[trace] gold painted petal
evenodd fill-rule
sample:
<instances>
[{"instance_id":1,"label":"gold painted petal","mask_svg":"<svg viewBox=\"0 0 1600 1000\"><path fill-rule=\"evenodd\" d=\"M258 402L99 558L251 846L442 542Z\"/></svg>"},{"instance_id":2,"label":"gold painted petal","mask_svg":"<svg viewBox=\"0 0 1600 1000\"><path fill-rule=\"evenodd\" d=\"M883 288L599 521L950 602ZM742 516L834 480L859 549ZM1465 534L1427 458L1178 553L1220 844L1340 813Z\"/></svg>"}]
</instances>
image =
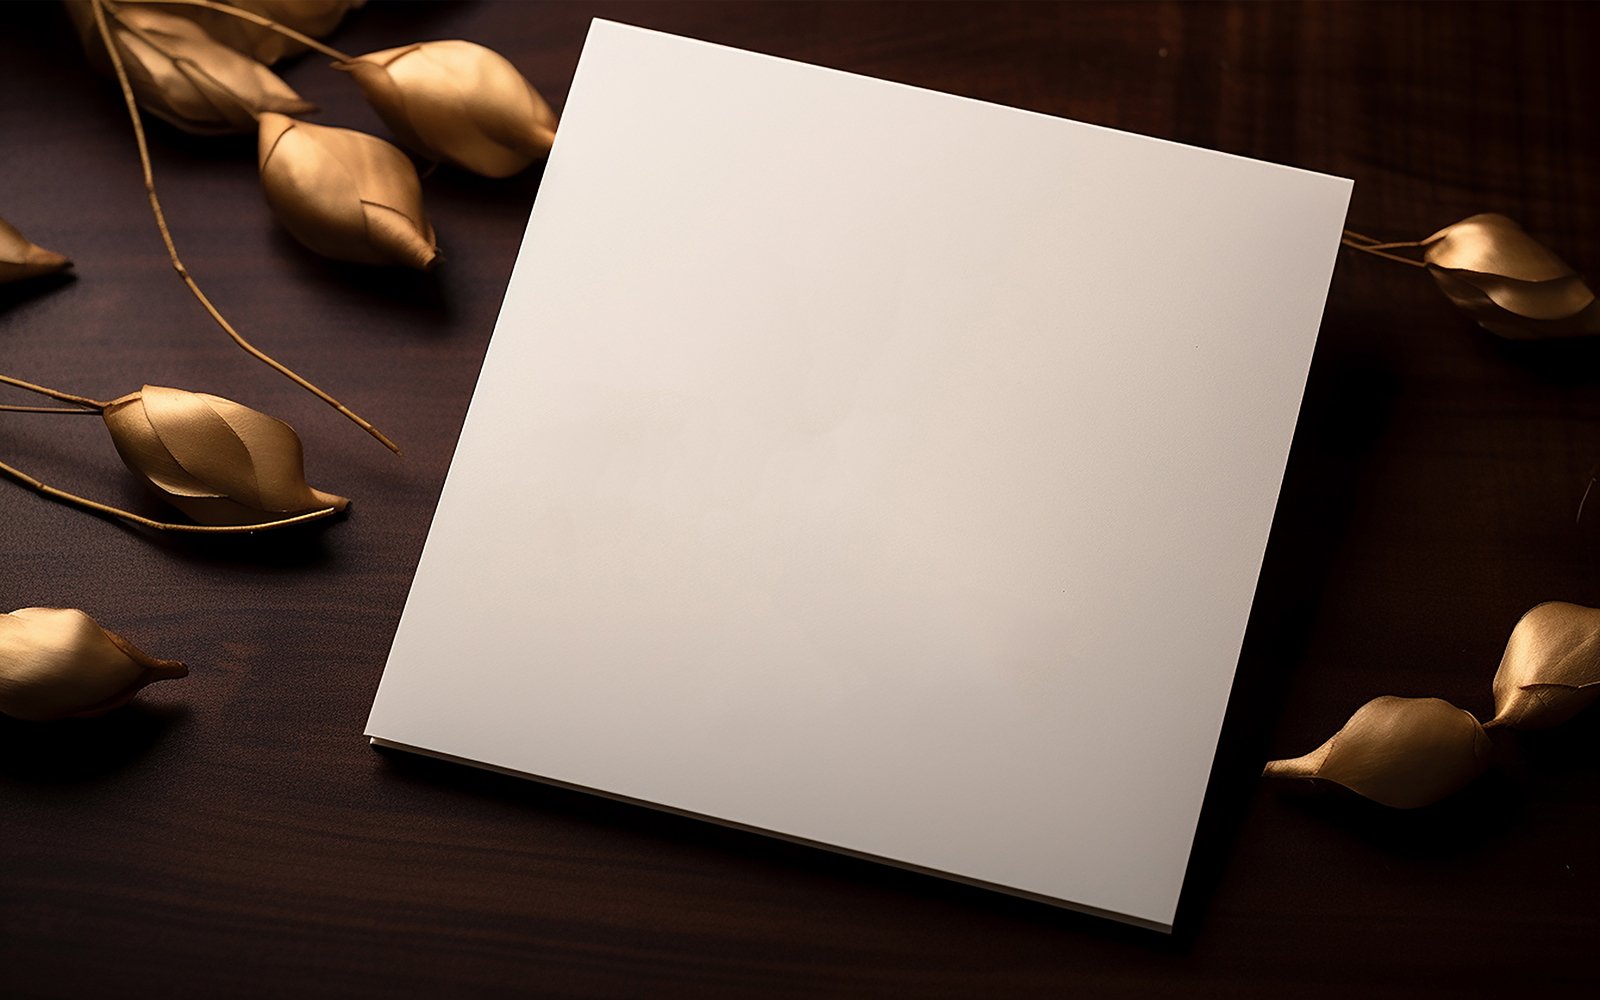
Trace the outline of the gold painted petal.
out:
<instances>
[{"instance_id":1,"label":"gold painted petal","mask_svg":"<svg viewBox=\"0 0 1600 1000\"><path fill-rule=\"evenodd\" d=\"M305 481L303 447L300 438L287 423L227 399L207 394L197 394L204 400L244 446L249 456L258 495L255 506L270 512L287 513L327 506L343 507L348 501L311 490Z\"/></svg>"},{"instance_id":2,"label":"gold painted petal","mask_svg":"<svg viewBox=\"0 0 1600 1000\"><path fill-rule=\"evenodd\" d=\"M181 467L162 443L146 412L140 393L135 392L112 401L103 412L103 418L111 434L114 446L129 469L146 478L167 501L178 505L177 498L218 498L222 495L216 490L208 487Z\"/></svg>"},{"instance_id":3,"label":"gold painted petal","mask_svg":"<svg viewBox=\"0 0 1600 1000\"><path fill-rule=\"evenodd\" d=\"M253 457L244 443L203 394L164 387L145 385L141 391L143 407L162 445L177 464L196 479L246 506L263 509Z\"/></svg>"},{"instance_id":4,"label":"gold painted petal","mask_svg":"<svg viewBox=\"0 0 1600 1000\"><path fill-rule=\"evenodd\" d=\"M77 609L27 608L0 615L0 712L20 719L36 721L103 714L131 699L140 689L154 681L185 676L188 670L182 663L150 657L119 636L100 627L90 616Z\"/></svg>"},{"instance_id":5,"label":"gold painted petal","mask_svg":"<svg viewBox=\"0 0 1600 1000\"><path fill-rule=\"evenodd\" d=\"M1415 699L1384 696L1363 705L1337 733L1313 752L1295 759L1270 761L1263 772L1266 776L1314 779L1336 783L1379 803L1396 808L1416 808L1437 802L1468 784L1487 768L1491 748L1486 733L1472 715L1438 698Z\"/></svg>"},{"instance_id":6,"label":"gold painted petal","mask_svg":"<svg viewBox=\"0 0 1600 1000\"><path fill-rule=\"evenodd\" d=\"M1527 729L1544 729L1566 721L1600 697L1600 610L1561 602L1551 602L1532 608L1515 626L1492 684L1497 712L1488 725Z\"/></svg>"},{"instance_id":7,"label":"gold painted petal","mask_svg":"<svg viewBox=\"0 0 1600 1000\"><path fill-rule=\"evenodd\" d=\"M1532 238L1516 222L1503 215L1488 213L1473 216L1440 230L1424 241L1426 262L1440 267L1494 274L1523 281L1546 281L1575 274L1574 270L1547 248Z\"/></svg>"},{"instance_id":8,"label":"gold painted petal","mask_svg":"<svg viewBox=\"0 0 1600 1000\"><path fill-rule=\"evenodd\" d=\"M71 261L63 255L43 248L31 242L19 231L0 217L0 284L24 280L58 272L71 266Z\"/></svg>"},{"instance_id":9,"label":"gold painted petal","mask_svg":"<svg viewBox=\"0 0 1600 1000\"><path fill-rule=\"evenodd\" d=\"M266 110L297 114L315 110L279 77L255 60L217 42L191 19L141 6L124 5L114 10L110 25L140 107L181 129L203 135L254 130L257 116ZM98 33L93 30L92 11L88 16L84 42L94 62L110 70ZM82 7L76 7L74 15L82 32L86 26Z\"/></svg>"},{"instance_id":10,"label":"gold painted petal","mask_svg":"<svg viewBox=\"0 0 1600 1000\"><path fill-rule=\"evenodd\" d=\"M1595 296L1581 278L1575 275L1547 281L1531 282L1474 272L1458 271L1457 275L1477 287L1494 303L1509 312L1532 319L1557 320L1576 315L1595 301Z\"/></svg>"},{"instance_id":11,"label":"gold painted petal","mask_svg":"<svg viewBox=\"0 0 1600 1000\"><path fill-rule=\"evenodd\" d=\"M172 8L173 13L195 21L219 42L269 65L287 56L305 51L305 46L281 34L234 16L200 7L185 6ZM296 31L317 38L324 37L335 29L350 10L362 6L366 0L227 0L230 6L258 14Z\"/></svg>"},{"instance_id":12,"label":"gold painted petal","mask_svg":"<svg viewBox=\"0 0 1600 1000\"><path fill-rule=\"evenodd\" d=\"M145 478L161 497L199 523L211 525L256 524L328 508L345 509L348 499L311 489L305 481L302 442L288 424L223 397L147 385L141 391L111 402L105 409L105 419L119 453L131 470Z\"/></svg>"},{"instance_id":13,"label":"gold painted petal","mask_svg":"<svg viewBox=\"0 0 1600 1000\"><path fill-rule=\"evenodd\" d=\"M504 177L518 172L549 152L558 121L546 102L512 64L490 48L460 40L442 40L370 53L336 67L350 72L376 110L404 143L429 158L447 161L485 176Z\"/></svg>"},{"instance_id":14,"label":"gold painted petal","mask_svg":"<svg viewBox=\"0 0 1600 1000\"><path fill-rule=\"evenodd\" d=\"M1600 334L1600 300L1593 301L1576 313L1557 319L1541 319L1520 315L1504 308L1479 287L1462 276L1471 272L1450 271L1430 266L1429 271L1444 294L1459 308L1492 333L1510 339L1550 339Z\"/></svg>"},{"instance_id":15,"label":"gold painted petal","mask_svg":"<svg viewBox=\"0 0 1600 1000\"><path fill-rule=\"evenodd\" d=\"M262 116L258 151L263 190L277 218L296 239L314 251L330 257L362 263L395 264L425 268L437 259L437 245L423 209L420 181L408 157L396 147L376 137L353 130L315 125L270 114ZM385 212L372 213L371 207L383 208Z\"/></svg>"}]
</instances>

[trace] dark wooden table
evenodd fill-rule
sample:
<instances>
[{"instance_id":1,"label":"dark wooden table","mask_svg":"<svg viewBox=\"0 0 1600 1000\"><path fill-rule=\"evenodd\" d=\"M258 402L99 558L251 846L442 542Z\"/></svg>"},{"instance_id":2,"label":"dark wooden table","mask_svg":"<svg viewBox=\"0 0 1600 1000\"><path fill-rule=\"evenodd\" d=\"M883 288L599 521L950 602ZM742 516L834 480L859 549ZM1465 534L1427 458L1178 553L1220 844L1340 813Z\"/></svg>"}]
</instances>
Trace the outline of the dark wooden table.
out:
<instances>
[{"instance_id":1,"label":"dark wooden table","mask_svg":"<svg viewBox=\"0 0 1600 1000\"><path fill-rule=\"evenodd\" d=\"M155 167L181 250L203 286L247 334L377 422L406 448L401 460L225 342L172 276L144 203L130 134L114 87L88 71L65 18L53 4L0 9L0 216L77 261L76 280L0 293L0 371L102 398L155 382L213 391L289 419L304 435L314 484L355 498L349 519L290 536L199 542L126 529L0 483L0 607L79 606L152 651L188 661L193 671L101 721L34 726L0 719L0 994L21 996L446 995L772 996L1349 995L1503 992L1521 982L1552 996L1594 988L1600 918L1600 710L1553 732L1502 746L1490 775L1446 805L1405 814L1259 782L1262 760L1310 750L1370 696L1436 694L1484 716L1505 636L1524 609L1550 598L1600 606L1595 527L1574 518L1600 451L1600 345L1504 343L1459 317L1421 272L1349 253L1339 263L1176 935L1170 939L964 887L471 770L373 752L360 736L540 175L492 183L441 168L424 186L448 261L428 276L328 264L275 230L256 185L252 139L201 140L154 127ZM1600 277L1600 7L1467 5L722 4L678 3L371 4L333 39L355 53L441 36L481 40L508 54L559 109L590 17L596 14L829 66L1356 178L1352 228L1410 240L1479 210L1507 212L1585 272ZM55 484L155 514L95 422L0 413L0 457ZM353 86L312 57L282 70L329 122L384 132Z\"/></svg>"}]
</instances>

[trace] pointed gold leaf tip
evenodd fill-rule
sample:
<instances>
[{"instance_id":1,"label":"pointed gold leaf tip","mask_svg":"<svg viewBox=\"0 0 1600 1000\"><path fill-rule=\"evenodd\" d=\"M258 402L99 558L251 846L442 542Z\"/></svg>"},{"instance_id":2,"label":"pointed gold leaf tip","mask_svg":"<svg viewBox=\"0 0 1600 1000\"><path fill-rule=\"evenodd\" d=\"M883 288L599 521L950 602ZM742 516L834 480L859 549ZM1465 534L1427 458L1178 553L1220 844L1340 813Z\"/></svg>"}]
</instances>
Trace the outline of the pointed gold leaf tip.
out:
<instances>
[{"instance_id":1,"label":"pointed gold leaf tip","mask_svg":"<svg viewBox=\"0 0 1600 1000\"><path fill-rule=\"evenodd\" d=\"M1600 697L1600 610L1559 601L1538 605L1522 617L1513 630L1493 681L1496 715L1485 725L1523 730L1545 729L1567 721Z\"/></svg>"},{"instance_id":2,"label":"pointed gold leaf tip","mask_svg":"<svg viewBox=\"0 0 1600 1000\"><path fill-rule=\"evenodd\" d=\"M1600 303L1579 274L1505 215L1477 214L1436 232L1423 242L1423 259L1439 287L1451 301L1489 331L1510 339L1537 339L1600 334Z\"/></svg>"},{"instance_id":3,"label":"pointed gold leaf tip","mask_svg":"<svg viewBox=\"0 0 1600 1000\"><path fill-rule=\"evenodd\" d=\"M0 284L21 281L56 273L70 267L72 263L66 256L34 244L4 219L0 217Z\"/></svg>"},{"instance_id":4,"label":"pointed gold leaf tip","mask_svg":"<svg viewBox=\"0 0 1600 1000\"><path fill-rule=\"evenodd\" d=\"M188 670L181 662L150 657L119 636L104 629L80 609L26 608L0 615L0 712L18 719L40 721L104 714L132 699L138 691L152 682L186 676Z\"/></svg>"},{"instance_id":5,"label":"pointed gold leaf tip","mask_svg":"<svg viewBox=\"0 0 1600 1000\"><path fill-rule=\"evenodd\" d=\"M487 177L500 178L516 174L549 153L557 127L557 118L543 97L511 63L494 50L461 39L418 43L366 54L334 67L349 72L368 100L403 144L425 158L446 162Z\"/></svg>"},{"instance_id":6,"label":"pointed gold leaf tip","mask_svg":"<svg viewBox=\"0 0 1600 1000\"><path fill-rule=\"evenodd\" d=\"M357 263L398 265L427 270L439 257L435 233L423 210L420 180L410 160L402 151L377 137L349 129L315 125L268 112L259 121L258 161L263 191L275 216L289 233L315 253Z\"/></svg>"},{"instance_id":7,"label":"pointed gold leaf tip","mask_svg":"<svg viewBox=\"0 0 1600 1000\"><path fill-rule=\"evenodd\" d=\"M1435 697L1418 699L1384 696L1367 703L1328 741L1303 757L1268 762L1263 772L1266 777L1297 778L1334 782L1378 803L1395 808L1415 808L1436 803L1470 783L1488 767L1490 744L1484 729L1471 714Z\"/></svg>"}]
</instances>

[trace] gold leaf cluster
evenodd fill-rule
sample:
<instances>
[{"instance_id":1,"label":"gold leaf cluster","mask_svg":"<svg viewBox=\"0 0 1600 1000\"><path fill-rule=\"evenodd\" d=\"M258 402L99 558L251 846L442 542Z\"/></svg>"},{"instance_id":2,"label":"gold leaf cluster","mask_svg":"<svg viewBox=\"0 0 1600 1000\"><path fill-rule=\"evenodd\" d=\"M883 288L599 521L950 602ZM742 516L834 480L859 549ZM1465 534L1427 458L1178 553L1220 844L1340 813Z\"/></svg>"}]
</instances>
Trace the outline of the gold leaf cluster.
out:
<instances>
[{"instance_id":1,"label":"gold leaf cluster","mask_svg":"<svg viewBox=\"0 0 1600 1000\"><path fill-rule=\"evenodd\" d=\"M1496 714L1483 725L1471 714L1437 698L1380 697L1366 704L1332 737L1315 750L1298 758L1269 761L1263 774L1270 777L1299 778L1335 783L1389 807L1412 808L1433 804L1463 788L1487 768L1491 749L1490 733L1498 729L1536 730L1564 723L1600 696L1600 610L1562 602L1549 602L1528 611L1513 629L1492 685Z\"/></svg>"}]
</instances>

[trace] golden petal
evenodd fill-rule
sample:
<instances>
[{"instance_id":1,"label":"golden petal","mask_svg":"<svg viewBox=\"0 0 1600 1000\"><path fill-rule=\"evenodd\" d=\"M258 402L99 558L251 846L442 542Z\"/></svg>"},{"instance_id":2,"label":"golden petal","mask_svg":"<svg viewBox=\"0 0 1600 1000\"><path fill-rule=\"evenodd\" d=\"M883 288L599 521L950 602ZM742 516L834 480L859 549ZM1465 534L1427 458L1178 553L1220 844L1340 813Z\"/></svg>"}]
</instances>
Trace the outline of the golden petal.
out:
<instances>
[{"instance_id":1,"label":"golden petal","mask_svg":"<svg viewBox=\"0 0 1600 1000\"><path fill-rule=\"evenodd\" d=\"M42 248L28 240L24 235L0 217L0 284L29 279L58 272L71 266L71 261L61 254Z\"/></svg>"},{"instance_id":2,"label":"golden petal","mask_svg":"<svg viewBox=\"0 0 1600 1000\"><path fill-rule=\"evenodd\" d=\"M111 26L140 107L180 128L202 134L245 132L255 129L257 114L267 111L302 114L315 109L276 75L256 61L213 40L196 22L180 16L143 7L124 6L115 11ZM97 33L88 43L95 52L99 45Z\"/></svg>"},{"instance_id":3,"label":"golden petal","mask_svg":"<svg viewBox=\"0 0 1600 1000\"><path fill-rule=\"evenodd\" d=\"M1524 281L1481 272L1453 270L1450 274L1480 291L1496 305L1508 312L1531 319L1560 320L1578 314L1595 301L1595 296L1582 279L1575 275L1539 282ZM1430 267L1430 273L1437 273L1439 269Z\"/></svg>"},{"instance_id":4,"label":"golden petal","mask_svg":"<svg viewBox=\"0 0 1600 1000\"><path fill-rule=\"evenodd\" d=\"M178 389L146 385L141 390L142 403L151 424L165 449L186 472L218 493L249 507L264 511L262 495L253 458L243 441L205 395Z\"/></svg>"},{"instance_id":5,"label":"golden petal","mask_svg":"<svg viewBox=\"0 0 1600 1000\"><path fill-rule=\"evenodd\" d=\"M120 637L101 628L90 616L76 609L26 608L0 615L0 712L22 719L35 721L102 714L130 700L139 689L154 681L185 676L188 670L182 663L150 657Z\"/></svg>"},{"instance_id":6,"label":"golden petal","mask_svg":"<svg viewBox=\"0 0 1600 1000\"><path fill-rule=\"evenodd\" d=\"M1600 610L1561 602L1551 602L1532 608L1514 627L1493 682L1496 714L1489 724L1524 729L1548 728L1566 721L1600 697Z\"/></svg>"},{"instance_id":7,"label":"golden petal","mask_svg":"<svg viewBox=\"0 0 1600 1000\"><path fill-rule=\"evenodd\" d=\"M1503 215L1488 213L1473 216L1440 230L1425 240L1424 260L1437 267L1474 271L1532 282L1546 281L1573 275L1574 270L1548 249L1528 235L1517 223Z\"/></svg>"},{"instance_id":8,"label":"golden petal","mask_svg":"<svg viewBox=\"0 0 1600 1000\"><path fill-rule=\"evenodd\" d=\"M262 183L270 205L287 230L310 249L341 260L425 267L437 254L432 228L423 211L420 181L408 157L396 147L376 137L353 130L315 125L272 115L262 115L259 148ZM416 240L397 240L395 229L400 220L382 218L373 232L371 206L379 206L401 217Z\"/></svg>"},{"instance_id":9,"label":"golden petal","mask_svg":"<svg viewBox=\"0 0 1600 1000\"><path fill-rule=\"evenodd\" d=\"M510 62L489 48L461 40L427 42L368 54L336 67L350 71L381 116L404 142L428 157L445 160L486 176L502 177L514 174L549 152L557 120L546 102Z\"/></svg>"},{"instance_id":10,"label":"golden petal","mask_svg":"<svg viewBox=\"0 0 1600 1000\"><path fill-rule=\"evenodd\" d=\"M1467 273L1430 267L1429 271L1442 291L1456 305L1489 331L1509 339L1552 339L1600 334L1600 300L1592 301L1578 312L1558 319L1540 319L1517 314L1503 307L1476 285L1461 276Z\"/></svg>"},{"instance_id":11,"label":"golden petal","mask_svg":"<svg viewBox=\"0 0 1600 1000\"><path fill-rule=\"evenodd\" d=\"M221 494L216 489L209 487L182 468L163 444L147 414L140 393L132 393L111 402L102 413L116 449L129 469L146 479L167 501L178 505L178 499L220 498Z\"/></svg>"},{"instance_id":12,"label":"golden petal","mask_svg":"<svg viewBox=\"0 0 1600 1000\"><path fill-rule=\"evenodd\" d=\"M1382 804L1396 808L1414 808L1435 803L1465 786L1483 772L1489 761L1490 745L1486 733L1472 715L1438 698L1415 699L1384 696L1363 705L1337 733L1316 750L1299 758L1268 762L1264 772L1267 776L1307 778L1333 782Z\"/></svg>"},{"instance_id":13,"label":"golden petal","mask_svg":"<svg viewBox=\"0 0 1600 1000\"><path fill-rule=\"evenodd\" d=\"M365 221L360 208L361 198L353 172L339 158L328 153L320 135L324 128L275 114L266 114L260 118L259 165L264 194L277 219L296 239L314 251L340 259L371 263L383 262L369 247L365 235Z\"/></svg>"},{"instance_id":14,"label":"golden petal","mask_svg":"<svg viewBox=\"0 0 1600 1000\"><path fill-rule=\"evenodd\" d=\"M228 399L207 394L198 394L207 402L245 446L251 458L260 495L259 508L270 512L285 513L303 512L329 506L344 509L348 500L312 490L306 483L302 441L288 423Z\"/></svg>"}]
</instances>

